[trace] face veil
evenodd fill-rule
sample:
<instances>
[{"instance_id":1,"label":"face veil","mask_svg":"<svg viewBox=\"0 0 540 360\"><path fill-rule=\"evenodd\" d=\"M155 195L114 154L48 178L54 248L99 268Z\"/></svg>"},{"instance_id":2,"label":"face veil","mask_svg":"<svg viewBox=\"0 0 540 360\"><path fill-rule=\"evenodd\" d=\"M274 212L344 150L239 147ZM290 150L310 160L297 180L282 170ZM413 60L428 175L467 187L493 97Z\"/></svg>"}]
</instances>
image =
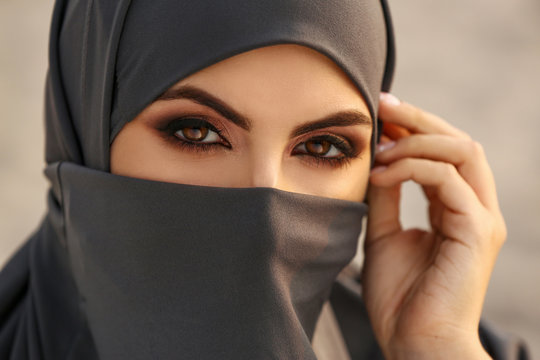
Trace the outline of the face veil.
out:
<instances>
[{"instance_id":1,"label":"face veil","mask_svg":"<svg viewBox=\"0 0 540 360\"><path fill-rule=\"evenodd\" d=\"M51 185L48 200L48 213L38 230L1 273L0 334L0 357L8 359L101 359L195 358L202 359L274 358L316 359L310 343L322 305L328 298L337 275L354 256L367 205L264 188L230 189L164 183L130 178L109 174L109 146L123 126L171 85L190 74L236 54L263 46L289 43L310 47L329 57L345 71L360 90L375 120L379 91L389 89L394 65L394 47L387 3L374 0L320 1L281 0L257 1L101 1L57 1L51 28L49 69L46 86L46 173ZM372 148L379 129L373 129Z\"/></svg>"}]
</instances>

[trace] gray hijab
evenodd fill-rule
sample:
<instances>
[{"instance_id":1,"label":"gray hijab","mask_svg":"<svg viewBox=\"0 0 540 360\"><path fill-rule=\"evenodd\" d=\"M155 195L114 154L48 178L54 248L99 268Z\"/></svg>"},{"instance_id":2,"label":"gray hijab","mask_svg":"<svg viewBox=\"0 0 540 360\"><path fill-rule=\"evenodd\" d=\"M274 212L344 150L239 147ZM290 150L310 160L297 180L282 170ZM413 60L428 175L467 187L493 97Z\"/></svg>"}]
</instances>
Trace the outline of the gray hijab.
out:
<instances>
[{"instance_id":1,"label":"gray hijab","mask_svg":"<svg viewBox=\"0 0 540 360\"><path fill-rule=\"evenodd\" d=\"M46 123L47 135L46 150L47 162L70 161L107 172L109 165L109 146L122 127L174 83L194 72L233 55L267 45L290 43L303 45L319 51L333 60L348 74L365 98L372 117L376 119L379 91L389 91L394 69L394 45L392 29L386 1L374 0L331 0L311 1L295 0L249 1L245 0L209 1L183 1L157 0L150 2L132 0L88 1L57 1L51 30L50 47L50 65L47 86Z\"/></svg>"},{"instance_id":2,"label":"gray hijab","mask_svg":"<svg viewBox=\"0 0 540 360\"><path fill-rule=\"evenodd\" d=\"M367 212L367 204L302 195L266 188L232 189L163 183L117 176L109 173L109 146L122 127L171 85L192 73L235 54L272 44L293 43L313 48L335 61L352 79L367 102L372 118L376 119L378 92L389 89L394 65L394 49L390 19L385 1L371 0L157 1L127 0L59 1L55 5L50 38L50 63L46 88L46 174L51 184L47 214L41 226L0 275L0 358L11 359L316 359L310 344L322 304L330 297L336 276L354 256L362 221ZM372 147L380 130L375 126Z\"/></svg>"}]
</instances>

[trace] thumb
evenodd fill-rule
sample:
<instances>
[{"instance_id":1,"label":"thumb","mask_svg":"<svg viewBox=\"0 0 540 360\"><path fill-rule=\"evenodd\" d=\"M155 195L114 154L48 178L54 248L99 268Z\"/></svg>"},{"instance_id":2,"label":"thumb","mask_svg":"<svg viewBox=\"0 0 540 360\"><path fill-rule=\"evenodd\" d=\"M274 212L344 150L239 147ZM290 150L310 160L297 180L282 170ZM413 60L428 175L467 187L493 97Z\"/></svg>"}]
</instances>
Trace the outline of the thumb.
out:
<instances>
[{"instance_id":1,"label":"thumb","mask_svg":"<svg viewBox=\"0 0 540 360\"><path fill-rule=\"evenodd\" d=\"M369 205L369 212L366 239L366 245L368 246L372 243L390 234L398 232L402 230L399 218L399 209L400 201L401 183L390 187L383 187L370 184L367 196L367 201Z\"/></svg>"}]
</instances>

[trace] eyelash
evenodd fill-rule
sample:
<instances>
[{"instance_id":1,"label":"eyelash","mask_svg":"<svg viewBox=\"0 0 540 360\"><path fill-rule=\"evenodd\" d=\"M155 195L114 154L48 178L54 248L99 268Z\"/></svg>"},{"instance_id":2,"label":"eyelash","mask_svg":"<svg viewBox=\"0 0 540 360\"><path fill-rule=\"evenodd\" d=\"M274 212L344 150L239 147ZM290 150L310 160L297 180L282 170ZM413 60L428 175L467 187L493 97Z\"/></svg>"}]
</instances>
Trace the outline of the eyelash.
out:
<instances>
[{"instance_id":1,"label":"eyelash","mask_svg":"<svg viewBox=\"0 0 540 360\"><path fill-rule=\"evenodd\" d=\"M188 115L168 122L166 125L158 130L164 134L167 140L177 146L182 150L193 151L199 153L206 153L218 150L221 147L228 149L232 148L229 142L221 135L224 131L219 127L208 121L206 117L198 115ZM341 167L349 164L352 159L358 157L358 152L353 144L346 139L338 136L326 134L313 136L298 144L293 148L295 149L309 141L327 141L343 154L337 157L328 157L318 156L307 153L293 152L293 155L300 156L317 167L321 165L328 165L332 167ZM177 132L188 127L205 127L212 131L216 132L223 143L208 143L196 142L183 139L176 135Z\"/></svg>"},{"instance_id":2,"label":"eyelash","mask_svg":"<svg viewBox=\"0 0 540 360\"><path fill-rule=\"evenodd\" d=\"M340 167L350 163L351 159L356 158L358 154L354 146L347 140L338 136L327 134L323 134L314 136L313 136L300 143L295 146L295 150L299 145L304 145L309 141L326 141L329 143L342 153L340 156L334 157L330 157L318 156L307 153L293 152L294 155L300 156L313 163L317 166L324 165L329 165L335 167Z\"/></svg>"},{"instance_id":3,"label":"eyelash","mask_svg":"<svg viewBox=\"0 0 540 360\"><path fill-rule=\"evenodd\" d=\"M165 127L157 129L164 133L168 141L179 147L183 150L188 150L198 152L208 152L216 150L216 146L222 146L230 150L231 146L221 133L225 132L220 127L215 126L204 117L198 115L196 116L185 116L174 120L167 123ZM219 137L224 143L205 143L190 141L186 139L182 139L175 135L178 131L188 127L205 127L212 131L216 132Z\"/></svg>"}]
</instances>

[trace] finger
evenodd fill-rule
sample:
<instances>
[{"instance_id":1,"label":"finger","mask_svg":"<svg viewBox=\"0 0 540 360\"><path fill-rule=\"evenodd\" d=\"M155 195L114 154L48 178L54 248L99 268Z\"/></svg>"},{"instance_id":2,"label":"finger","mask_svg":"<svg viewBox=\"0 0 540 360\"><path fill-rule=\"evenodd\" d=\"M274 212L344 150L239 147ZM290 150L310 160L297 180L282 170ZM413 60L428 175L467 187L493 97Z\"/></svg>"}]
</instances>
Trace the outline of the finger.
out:
<instances>
[{"instance_id":1,"label":"finger","mask_svg":"<svg viewBox=\"0 0 540 360\"><path fill-rule=\"evenodd\" d=\"M395 124L389 123L384 123L383 128L383 136L386 135L389 139L394 140L394 141L404 137L410 136L410 132L406 129L402 127Z\"/></svg>"},{"instance_id":2,"label":"finger","mask_svg":"<svg viewBox=\"0 0 540 360\"><path fill-rule=\"evenodd\" d=\"M380 143L390 142L393 141L391 138L383 134L384 135L381 135Z\"/></svg>"},{"instance_id":3,"label":"finger","mask_svg":"<svg viewBox=\"0 0 540 360\"><path fill-rule=\"evenodd\" d=\"M394 162L385 168L378 167L373 169L370 178L371 183L376 186L383 187L391 187L408 180L412 180L417 183L423 186L433 186L438 197L443 205L454 212L464 214L473 214L478 209L479 201L473 190L460 175L457 171L456 167L450 164L426 159L410 158L406 158Z\"/></svg>"},{"instance_id":4,"label":"finger","mask_svg":"<svg viewBox=\"0 0 540 360\"><path fill-rule=\"evenodd\" d=\"M466 133L454 127L441 118L405 102L401 102L391 94L381 92L379 110L379 118L387 124L395 124L403 127L413 133L421 133L442 134L464 138L470 138Z\"/></svg>"},{"instance_id":5,"label":"finger","mask_svg":"<svg viewBox=\"0 0 540 360\"><path fill-rule=\"evenodd\" d=\"M388 164L407 157L428 159L450 163L456 166L459 173L472 188L484 206L490 209L498 209L498 203L496 195L495 181L481 145L474 141L461 138L452 137L445 135L413 135L407 138L403 138L396 142L380 144L377 148L376 161L381 164Z\"/></svg>"},{"instance_id":6,"label":"finger","mask_svg":"<svg viewBox=\"0 0 540 360\"><path fill-rule=\"evenodd\" d=\"M430 224L432 229L434 233L441 233L442 231L442 218L444 211L444 206L442 206L438 200L433 200L435 201L430 201L429 206L429 212L428 210Z\"/></svg>"},{"instance_id":7,"label":"finger","mask_svg":"<svg viewBox=\"0 0 540 360\"><path fill-rule=\"evenodd\" d=\"M390 187L380 187L370 184L368 191L367 199L369 206L369 211L367 231L366 242L365 246L369 246L378 239L390 234L401 231L401 226L399 217L400 189L400 184Z\"/></svg>"}]
</instances>

